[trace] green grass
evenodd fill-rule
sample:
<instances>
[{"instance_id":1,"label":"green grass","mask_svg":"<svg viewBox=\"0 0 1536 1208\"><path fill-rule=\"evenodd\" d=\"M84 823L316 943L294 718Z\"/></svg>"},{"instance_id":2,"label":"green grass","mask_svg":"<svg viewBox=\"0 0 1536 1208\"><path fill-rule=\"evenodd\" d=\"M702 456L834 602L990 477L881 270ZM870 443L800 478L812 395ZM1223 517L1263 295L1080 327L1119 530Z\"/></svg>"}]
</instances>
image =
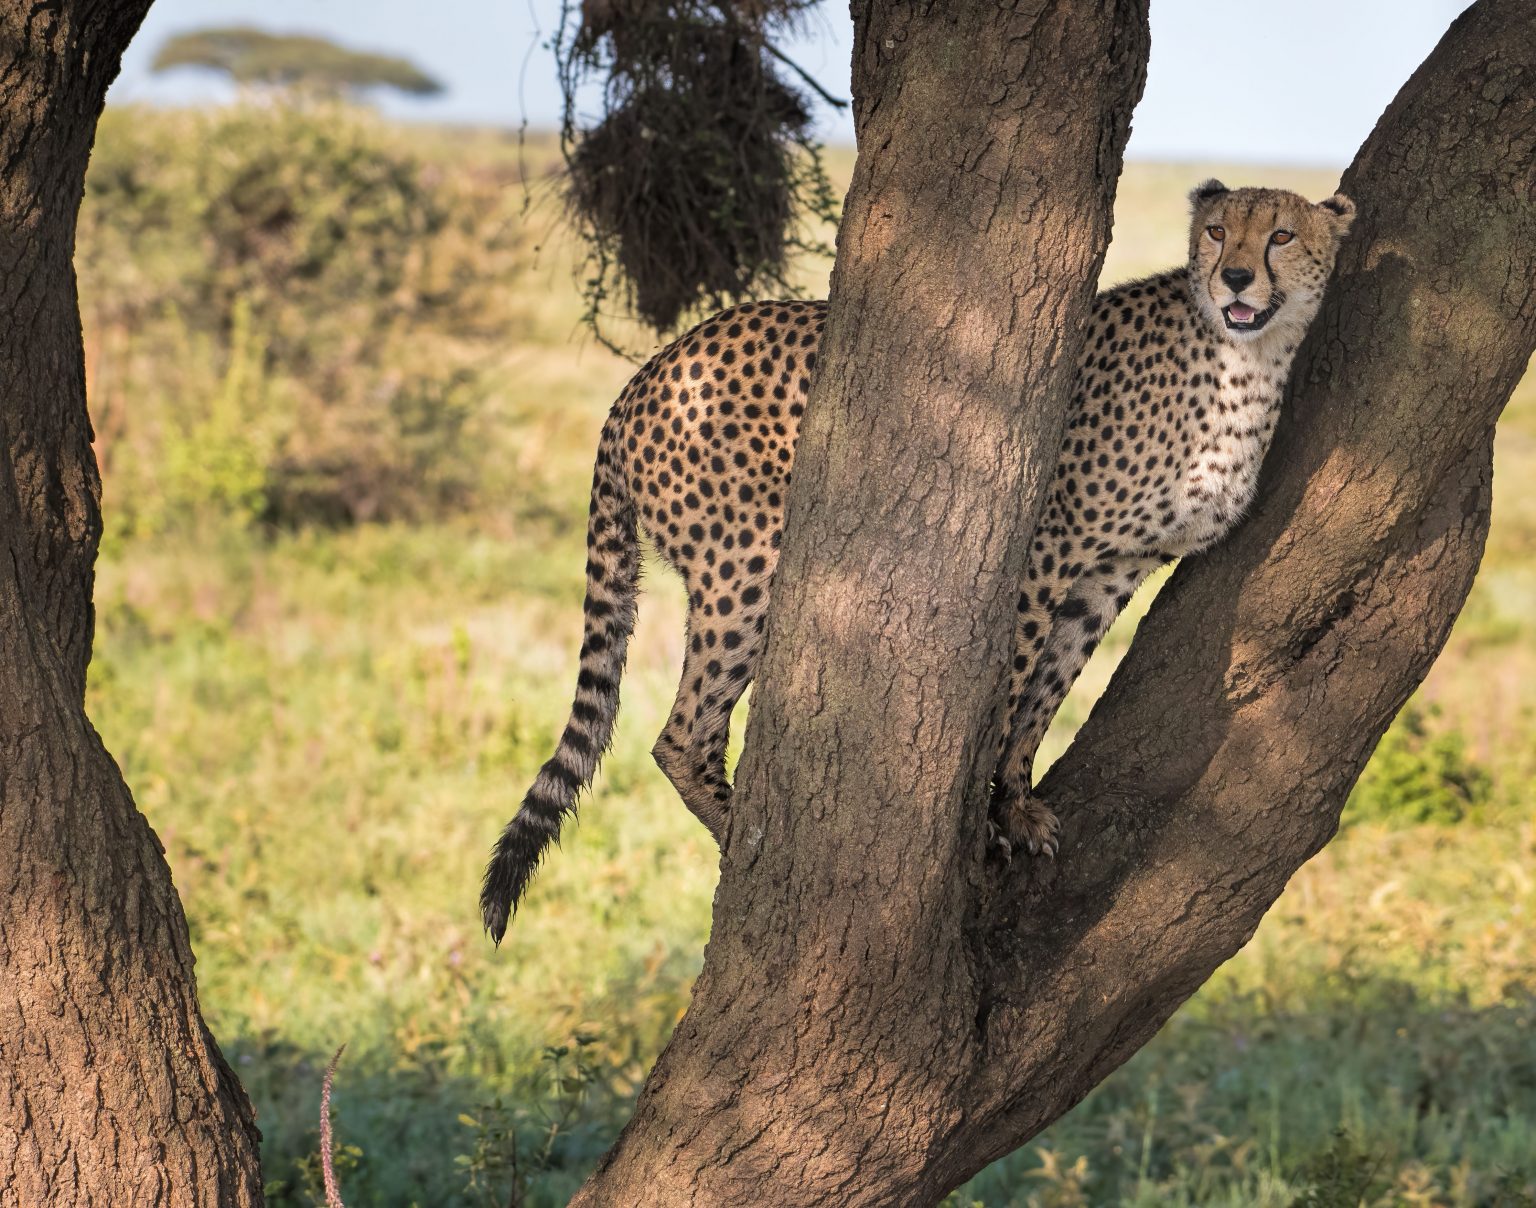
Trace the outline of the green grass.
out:
<instances>
[{"instance_id":1,"label":"green grass","mask_svg":"<svg viewBox=\"0 0 1536 1208\"><path fill-rule=\"evenodd\" d=\"M316 1063L344 1040L350 1044L339 1095L348 1141L364 1147L363 1166L351 1177L354 1201L441 1203L458 1179L450 1158L468 1143L454 1117L501 1089L525 1092L543 1046L583 1027L602 1037L601 1056L629 1092L683 1006L706 934L714 871L710 842L651 771L647 752L671 686L678 608L653 607L638 637L625 724L609 765L603 796L540 879L538 908L526 911L500 955L483 941L474 904L485 851L563 723L570 699L569 654L579 639L579 584L531 545L459 529L366 528L334 536L198 541L109 558L103 566L93 713L166 846L191 925L209 1018L259 1105L274 1180L313 1144Z\"/></svg>"},{"instance_id":2,"label":"green grass","mask_svg":"<svg viewBox=\"0 0 1536 1208\"><path fill-rule=\"evenodd\" d=\"M546 867L499 954L481 936L475 903L483 857L566 720L579 642L583 515L596 429L630 367L581 337L578 303L551 213L536 207L523 238L540 248L507 283L517 333L489 365L479 427L484 489L470 510L423 521L328 531L267 531L215 516L145 536L116 532L103 552L90 711L164 844L190 920L205 1014L257 1105L273 1204L312 1203L319 1076L331 1051L348 1042L335 1103L347 1199L354 1205L506 1204L514 1139L528 1205L563 1204L619 1127L643 1075L683 1008L706 941L716 868L711 844L648 758L681 666L681 588L668 573L648 574L616 743L582 816ZM954 1201L966 1205L1288 1205L1359 1175L1368 1204L1529 1205L1536 1188L1536 951L1529 938L1535 904L1536 502L1536 386L1526 383L1499 438L1495 525L1486 566L1447 651L1418 697L1424 723L1487 781L1486 801L1456 826L1409 824L1387 807L1356 823L1299 874L1250 944L1135 1058L1049 1133L976 1178ZM1122 279L1181 259L1186 189L1213 169L1134 165L1126 176L1107 278ZM1104 684L1151 595L1145 591L1113 631L1059 717L1045 754L1058 754ZM481 136L432 143L429 162L510 161L507 143ZM1408 742L1384 785L1438 783L1445 765ZM1324 173L1221 173L1232 184L1270 180L1324 195L1335 185Z\"/></svg>"}]
</instances>

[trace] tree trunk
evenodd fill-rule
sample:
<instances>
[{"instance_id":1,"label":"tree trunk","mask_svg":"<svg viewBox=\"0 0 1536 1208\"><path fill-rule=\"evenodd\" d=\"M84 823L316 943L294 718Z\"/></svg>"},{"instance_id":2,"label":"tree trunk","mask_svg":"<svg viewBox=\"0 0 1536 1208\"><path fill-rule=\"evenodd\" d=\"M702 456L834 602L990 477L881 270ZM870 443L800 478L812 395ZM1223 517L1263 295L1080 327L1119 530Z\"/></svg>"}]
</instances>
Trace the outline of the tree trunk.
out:
<instances>
[{"instance_id":1,"label":"tree trunk","mask_svg":"<svg viewBox=\"0 0 1536 1208\"><path fill-rule=\"evenodd\" d=\"M1478 0L1391 105L1342 183L1360 208L1328 298L1303 350L1254 517L1216 550L1179 567L1090 721L1039 789L1065 821L1061 857L996 872L983 859L982 827L1018 562L1057 443L1069 369L1102 245L1110 193L1147 43L1138 5L1035 5L1027 15L856 6L855 80L861 153L841 238L825 356L803 432L764 665L742 760L709 948L690 1008L645 1086L634 1118L575 1203L923 1205L1035 1135L1131 1055L1252 931L1294 871L1332 836L1345 796L1395 712L1427 672L1468 592L1487 532L1493 425L1536 345L1536 19L1527 0Z\"/></svg>"},{"instance_id":2,"label":"tree trunk","mask_svg":"<svg viewBox=\"0 0 1536 1208\"><path fill-rule=\"evenodd\" d=\"M986 961L976 914L985 890L983 823L1026 543L1054 468L1086 318L1103 256L1130 115L1142 87L1148 46L1145 2L856 6L853 87L860 152L841 230L822 363L798 446L788 531L775 583L769 638L739 770L712 937L690 1009L650 1077L632 1122L574 1204L910 1205L937 1198L933 1159L966 1124L966 1090L987 1072L978 1027Z\"/></svg>"},{"instance_id":3,"label":"tree trunk","mask_svg":"<svg viewBox=\"0 0 1536 1208\"><path fill-rule=\"evenodd\" d=\"M0 850L7 854L0 944L0 1205L255 1204L262 1200L252 1109L199 1017L186 924L161 849L83 711L91 642L93 567L100 530L98 482L85 403L82 343L71 257L86 164L106 89L149 1L62 0L50 5L7 4L0 12L0 300L0 539L7 547L0 561Z\"/></svg>"}]
</instances>

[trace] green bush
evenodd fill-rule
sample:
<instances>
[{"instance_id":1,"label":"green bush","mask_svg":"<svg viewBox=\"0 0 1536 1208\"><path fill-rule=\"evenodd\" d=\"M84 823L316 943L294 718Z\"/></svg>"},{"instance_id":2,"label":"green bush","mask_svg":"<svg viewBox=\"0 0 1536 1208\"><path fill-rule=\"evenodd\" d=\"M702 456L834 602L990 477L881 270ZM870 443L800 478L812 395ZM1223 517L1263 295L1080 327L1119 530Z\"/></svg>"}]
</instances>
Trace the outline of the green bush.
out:
<instances>
[{"instance_id":1,"label":"green bush","mask_svg":"<svg viewBox=\"0 0 1536 1208\"><path fill-rule=\"evenodd\" d=\"M1345 823L1372 822L1402 825L1459 823L1485 806L1490 798L1492 783L1489 774L1467 754L1464 736L1442 724L1436 707L1423 708L1411 703L1404 708L1382 740L1350 798L1344 816Z\"/></svg>"},{"instance_id":2,"label":"green bush","mask_svg":"<svg viewBox=\"0 0 1536 1208\"><path fill-rule=\"evenodd\" d=\"M112 111L105 116L88 180L77 252L99 443L114 525L129 531L161 531L211 513L240 523L331 524L438 514L471 502L482 463L474 429L488 390L484 369L513 331L497 301L522 255L515 210L521 199L503 171L449 172L424 161L401 134L345 106L246 106L207 114Z\"/></svg>"}]
</instances>

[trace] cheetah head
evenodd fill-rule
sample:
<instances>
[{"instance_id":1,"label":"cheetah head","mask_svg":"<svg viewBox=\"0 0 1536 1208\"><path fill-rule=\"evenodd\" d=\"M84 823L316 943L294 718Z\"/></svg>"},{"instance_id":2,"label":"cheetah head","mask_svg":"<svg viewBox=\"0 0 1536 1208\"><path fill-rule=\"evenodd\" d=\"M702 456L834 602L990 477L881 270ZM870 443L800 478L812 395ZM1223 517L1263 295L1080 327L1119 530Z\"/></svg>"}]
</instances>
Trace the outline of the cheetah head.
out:
<instances>
[{"instance_id":1,"label":"cheetah head","mask_svg":"<svg viewBox=\"0 0 1536 1208\"><path fill-rule=\"evenodd\" d=\"M1341 193L1315 204L1289 191L1257 188L1230 189L1213 178L1191 192L1193 213L1190 241L1190 271L1197 305L1213 326L1235 341L1252 341L1282 332L1299 337L1316 313L1341 239L1349 230L1355 211L1354 203Z\"/></svg>"}]
</instances>

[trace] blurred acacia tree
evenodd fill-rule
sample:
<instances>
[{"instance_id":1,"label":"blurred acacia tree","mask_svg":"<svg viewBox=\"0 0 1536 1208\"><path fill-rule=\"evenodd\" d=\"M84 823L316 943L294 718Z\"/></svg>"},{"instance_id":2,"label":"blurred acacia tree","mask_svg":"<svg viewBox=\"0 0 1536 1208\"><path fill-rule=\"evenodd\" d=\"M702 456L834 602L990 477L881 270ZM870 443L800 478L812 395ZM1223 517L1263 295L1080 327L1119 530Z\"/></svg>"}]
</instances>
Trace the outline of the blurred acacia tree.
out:
<instances>
[{"instance_id":1,"label":"blurred acacia tree","mask_svg":"<svg viewBox=\"0 0 1536 1208\"><path fill-rule=\"evenodd\" d=\"M291 88L327 95L353 95L384 87L420 97L443 93L443 84L404 58L354 50L318 36L299 34L276 34L245 26L203 28L174 36L158 50L151 69L158 73L182 67L197 67L226 74L235 84Z\"/></svg>"}]
</instances>

